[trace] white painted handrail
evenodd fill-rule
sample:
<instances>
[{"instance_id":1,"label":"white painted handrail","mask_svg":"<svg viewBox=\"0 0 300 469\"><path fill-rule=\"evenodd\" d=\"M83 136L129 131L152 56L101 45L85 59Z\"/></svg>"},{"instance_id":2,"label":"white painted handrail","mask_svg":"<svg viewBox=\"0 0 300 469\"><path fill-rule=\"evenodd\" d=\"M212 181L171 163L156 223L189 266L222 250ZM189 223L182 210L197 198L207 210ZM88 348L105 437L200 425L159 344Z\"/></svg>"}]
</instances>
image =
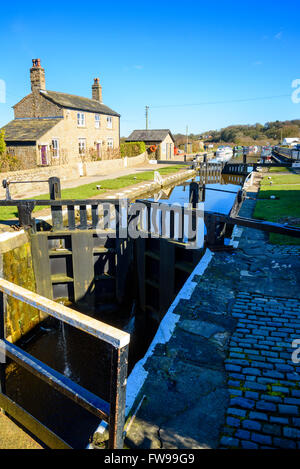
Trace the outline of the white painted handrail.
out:
<instances>
[{"instance_id":1,"label":"white painted handrail","mask_svg":"<svg viewBox=\"0 0 300 469\"><path fill-rule=\"evenodd\" d=\"M0 290L5 294L15 298L32 306L45 313L58 319L70 325L102 340L110 344L116 348L121 348L129 344L130 338L130 334L72 309L28 290L15 284L3 279L0 279Z\"/></svg>"}]
</instances>

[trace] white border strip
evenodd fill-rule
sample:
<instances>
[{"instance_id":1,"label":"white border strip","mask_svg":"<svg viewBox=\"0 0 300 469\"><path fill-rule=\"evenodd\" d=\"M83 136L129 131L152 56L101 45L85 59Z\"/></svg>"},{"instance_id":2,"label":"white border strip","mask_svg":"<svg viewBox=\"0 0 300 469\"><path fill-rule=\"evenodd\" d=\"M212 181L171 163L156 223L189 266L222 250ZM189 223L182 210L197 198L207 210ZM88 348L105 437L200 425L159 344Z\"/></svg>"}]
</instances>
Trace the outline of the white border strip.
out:
<instances>
[{"instance_id":1,"label":"white border strip","mask_svg":"<svg viewBox=\"0 0 300 469\"><path fill-rule=\"evenodd\" d=\"M136 363L127 380L126 397L125 418L128 417L136 399L149 373L145 370L144 366L149 357L152 355L157 344L161 343L162 344L169 341L175 328L176 324L181 316L173 312L181 299L190 299L191 296L197 284L193 279L195 275L203 275L213 256L213 253L207 248L204 255L189 277L176 297L161 322L156 334L145 355L140 361ZM105 421L101 421L94 433L103 434L109 425ZM87 449L92 449L92 445L88 444Z\"/></svg>"},{"instance_id":2,"label":"white border strip","mask_svg":"<svg viewBox=\"0 0 300 469\"><path fill-rule=\"evenodd\" d=\"M161 322L156 334L146 354L135 366L128 377L126 399L126 408L125 413L127 417L147 377L148 373L145 369L144 366L149 357L152 355L157 344L162 344L167 343L170 339L180 316L173 312L181 299L190 299L191 296L197 284L193 279L195 275L202 275L211 261L213 254L210 250L207 249L204 255L196 267L191 274L178 294Z\"/></svg>"}]
</instances>

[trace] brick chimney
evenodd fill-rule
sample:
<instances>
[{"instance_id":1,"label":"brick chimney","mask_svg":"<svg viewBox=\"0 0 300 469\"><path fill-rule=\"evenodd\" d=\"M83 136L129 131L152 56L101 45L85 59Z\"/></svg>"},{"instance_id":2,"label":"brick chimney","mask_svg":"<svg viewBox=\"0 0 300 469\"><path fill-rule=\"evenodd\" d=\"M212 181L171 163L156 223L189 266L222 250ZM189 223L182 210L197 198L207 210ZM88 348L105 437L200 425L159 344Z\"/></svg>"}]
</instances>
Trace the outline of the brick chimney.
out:
<instances>
[{"instance_id":1,"label":"brick chimney","mask_svg":"<svg viewBox=\"0 0 300 469\"><path fill-rule=\"evenodd\" d=\"M41 90L45 90L46 89L45 80L45 70L42 68L40 63L40 59L32 59L32 67L30 70L31 89L33 93L37 93Z\"/></svg>"},{"instance_id":2,"label":"brick chimney","mask_svg":"<svg viewBox=\"0 0 300 469\"><path fill-rule=\"evenodd\" d=\"M102 87L99 82L99 78L95 78L92 87L92 99L99 101L101 104L102 102Z\"/></svg>"}]
</instances>

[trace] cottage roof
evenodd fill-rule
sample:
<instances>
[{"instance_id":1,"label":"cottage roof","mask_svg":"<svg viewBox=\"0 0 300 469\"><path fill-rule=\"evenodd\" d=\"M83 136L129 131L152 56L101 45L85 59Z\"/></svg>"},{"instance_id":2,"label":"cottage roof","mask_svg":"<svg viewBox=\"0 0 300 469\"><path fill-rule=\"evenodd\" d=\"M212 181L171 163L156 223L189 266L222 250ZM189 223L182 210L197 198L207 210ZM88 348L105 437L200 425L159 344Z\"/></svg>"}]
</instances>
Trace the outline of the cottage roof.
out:
<instances>
[{"instance_id":1,"label":"cottage roof","mask_svg":"<svg viewBox=\"0 0 300 469\"><path fill-rule=\"evenodd\" d=\"M78 96L65 93L51 91L45 90L41 90L40 93L46 98L55 104L61 107L66 108L97 113L120 117L120 114L114 111L107 106L103 104L96 100Z\"/></svg>"},{"instance_id":2,"label":"cottage roof","mask_svg":"<svg viewBox=\"0 0 300 469\"><path fill-rule=\"evenodd\" d=\"M10 122L1 129L5 131L4 137L6 141L36 141L59 122L63 119L41 119L16 119Z\"/></svg>"},{"instance_id":3,"label":"cottage roof","mask_svg":"<svg viewBox=\"0 0 300 469\"><path fill-rule=\"evenodd\" d=\"M153 129L151 130L134 130L129 136L126 140L127 142L134 141L155 142L162 142L166 137L169 133L173 141L175 141L173 136L170 130L168 129Z\"/></svg>"}]
</instances>

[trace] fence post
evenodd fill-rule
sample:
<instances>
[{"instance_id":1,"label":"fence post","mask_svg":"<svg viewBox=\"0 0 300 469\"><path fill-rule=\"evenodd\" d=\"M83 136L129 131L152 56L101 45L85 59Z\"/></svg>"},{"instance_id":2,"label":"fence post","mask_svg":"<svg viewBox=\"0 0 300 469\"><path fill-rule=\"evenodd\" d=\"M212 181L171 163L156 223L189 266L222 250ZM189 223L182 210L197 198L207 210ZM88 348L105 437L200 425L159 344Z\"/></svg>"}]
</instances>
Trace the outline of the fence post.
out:
<instances>
[{"instance_id":1,"label":"fence post","mask_svg":"<svg viewBox=\"0 0 300 469\"><path fill-rule=\"evenodd\" d=\"M48 180L49 188L50 200L57 200L61 199L61 188L60 179L56 177L50 177ZM54 229L58 230L63 228L62 206L51 206L51 211L53 227Z\"/></svg>"},{"instance_id":2,"label":"fence post","mask_svg":"<svg viewBox=\"0 0 300 469\"><path fill-rule=\"evenodd\" d=\"M112 348L111 370L110 393L110 405L109 428L109 449L122 449L124 441L125 408L126 398L127 367L128 365L128 344L122 348Z\"/></svg>"},{"instance_id":3,"label":"fence post","mask_svg":"<svg viewBox=\"0 0 300 469\"><path fill-rule=\"evenodd\" d=\"M36 203L33 201L23 201L22 203L18 205L18 211L19 223L21 227L31 227L34 233L36 229L35 224L35 219L32 218L32 212Z\"/></svg>"},{"instance_id":4,"label":"fence post","mask_svg":"<svg viewBox=\"0 0 300 469\"><path fill-rule=\"evenodd\" d=\"M216 220L214 215L211 215L207 213L204 214L204 219L206 227L207 234L206 235L206 243L208 247L214 246L216 241Z\"/></svg>"},{"instance_id":5,"label":"fence post","mask_svg":"<svg viewBox=\"0 0 300 469\"><path fill-rule=\"evenodd\" d=\"M199 184L195 182L191 182L189 186L189 203L193 204L192 205L192 208L196 208L199 201Z\"/></svg>"},{"instance_id":6,"label":"fence post","mask_svg":"<svg viewBox=\"0 0 300 469\"><path fill-rule=\"evenodd\" d=\"M57 177L50 177L48 180L49 188L50 200L54 200L61 199L61 188L60 179Z\"/></svg>"}]
</instances>

